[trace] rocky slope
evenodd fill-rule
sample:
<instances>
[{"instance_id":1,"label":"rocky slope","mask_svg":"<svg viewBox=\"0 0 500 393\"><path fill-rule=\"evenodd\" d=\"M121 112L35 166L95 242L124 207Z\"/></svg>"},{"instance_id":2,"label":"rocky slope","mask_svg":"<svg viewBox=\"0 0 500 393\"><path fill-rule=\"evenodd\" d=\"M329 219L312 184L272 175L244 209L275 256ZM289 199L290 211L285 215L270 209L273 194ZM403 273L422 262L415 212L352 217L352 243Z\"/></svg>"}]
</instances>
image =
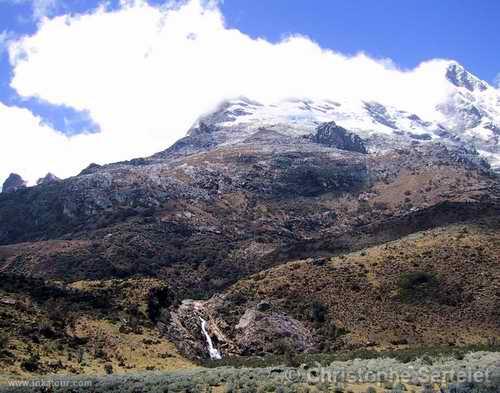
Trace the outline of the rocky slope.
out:
<instances>
[{"instance_id":1,"label":"rocky slope","mask_svg":"<svg viewBox=\"0 0 500 393\"><path fill-rule=\"evenodd\" d=\"M384 232L384 222L402 217L422 216L411 230L438 224L448 213L429 210L433 206L447 201L479 203L482 207L497 203L498 195L497 179L482 162L468 152L435 145L427 145L375 155L340 150L303 139L292 139L264 131L244 143L219 147L194 154L143 163L124 163L56 183L51 183L0 196L0 242L8 244L0 248L1 270L68 280L113 278L142 274L164 277L180 290L196 287L202 292L211 292L241 277L283 261L283 251L297 245L334 236L355 237L354 230L365 227L372 244L385 239L376 237L385 233L389 238L406 233L404 222L391 232ZM448 220L461 220L460 214L456 214Z\"/></svg>"}]
</instances>

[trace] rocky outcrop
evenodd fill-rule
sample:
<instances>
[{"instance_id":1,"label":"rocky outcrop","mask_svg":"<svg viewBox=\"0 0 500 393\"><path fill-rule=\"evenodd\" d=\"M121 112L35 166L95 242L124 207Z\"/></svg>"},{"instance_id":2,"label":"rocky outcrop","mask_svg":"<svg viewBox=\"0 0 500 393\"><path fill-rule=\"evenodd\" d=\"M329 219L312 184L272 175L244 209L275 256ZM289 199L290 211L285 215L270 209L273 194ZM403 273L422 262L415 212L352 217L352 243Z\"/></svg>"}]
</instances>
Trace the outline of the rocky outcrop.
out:
<instances>
[{"instance_id":1,"label":"rocky outcrop","mask_svg":"<svg viewBox=\"0 0 500 393\"><path fill-rule=\"evenodd\" d=\"M56 182L60 180L58 177L53 174L49 172L48 174L43 177L37 180L37 185L39 185L51 183Z\"/></svg>"},{"instance_id":2,"label":"rocky outcrop","mask_svg":"<svg viewBox=\"0 0 500 393\"><path fill-rule=\"evenodd\" d=\"M337 149L350 151L367 154L367 151L361 138L355 134L339 126L337 126L335 122L328 122L319 126L314 134L308 137L310 140L314 142L325 146L337 148Z\"/></svg>"},{"instance_id":3,"label":"rocky outcrop","mask_svg":"<svg viewBox=\"0 0 500 393\"><path fill-rule=\"evenodd\" d=\"M5 193L9 193L14 192L20 189L26 188L27 184L27 182L19 175L15 173L11 173L7 179L5 181L3 185L2 192Z\"/></svg>"},{"instance_id":4,"label":"rocky outcrop","mask_svg":"<svg viewBox=\"0 0 500 393\"><path fill-rule=\"evenodd\" d=\"M190 358L195 359L209 359L210 355L207 341L202 328L202 321L206 321L205 328L216 349L221 352L222 357L235 356L261 355L288 350L295 352L309 352L317 349L317 341L312 330L307 327L304 323L284 313L274 310L271 304L263 302L247 307L235 324L229 323L221 312L227 305L231 304L231 300L216 296L208 301L185 300L178 306L174 306L168 313L164 312L169 317L160 322L160 328L168 338L177 344L179 350Z\"/></svg>"},{"instance_id":5,"label":"rocky outcrop","mask_svg":"<svg viewBox=\"0 0 500 393\"><path fill-rule=\"evenodd\" d=\"M306 327L302 322L289 316L284 313L274 312L270 310L261 311L253 307L247 309L235 327L235 341L241 355L262 355L266 353L271 353L280 352L284 350L290 350L296 353L313 351L317 344L314 336L311 330Z\"/></svg>"}]
</instances>

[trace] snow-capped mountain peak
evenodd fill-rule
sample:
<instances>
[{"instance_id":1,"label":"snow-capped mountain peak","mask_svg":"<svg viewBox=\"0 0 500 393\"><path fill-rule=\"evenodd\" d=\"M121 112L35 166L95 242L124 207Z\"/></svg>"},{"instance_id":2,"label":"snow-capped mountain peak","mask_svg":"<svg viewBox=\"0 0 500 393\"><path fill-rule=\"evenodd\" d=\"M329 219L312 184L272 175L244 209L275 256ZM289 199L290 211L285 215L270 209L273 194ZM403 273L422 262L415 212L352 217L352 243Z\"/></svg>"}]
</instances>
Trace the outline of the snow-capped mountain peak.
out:
<instances>
[{"instance_id":1,"label":"snow-capped mountain peak","mask_svg":"<svg viewBox=\"0 0 500 393\"><path fill-rule=\"evenodd\" d=\"M481 80L469 72L461 65L455 61L451 61L446 68L446 72L445 75L448 81L457 87L462 87L472 92L481 92L486 90L491 87L485 82Z\"/></svg>"},{"instance_id":2,"label":"snow-capped mountain peak","mask_svg":"<svg viewBox=\"0 0 500 393\"><path fill-rule=\"evenodd\" d=\"M419 143L438 142L459 145L474 149L490 161L493 167L500 168L500 95L499 91L473 75L456 61L441 62L444 67L438 69L450 84L450 91L442 101L435 106L430 116L424 116L415 107L414 111L371 100L319 99L290 98L276 102L261 103L245 97L241 97L223 102L212 112L201 117L189 133L200 132L200 124L216 130L218 143L229 144L240 142L262 129L270 130L289 136L302 136L310 134L322 123L333 121L340 126L360 136L370 152L383 151L399 146Z\"/></svg>"}]
</instances>

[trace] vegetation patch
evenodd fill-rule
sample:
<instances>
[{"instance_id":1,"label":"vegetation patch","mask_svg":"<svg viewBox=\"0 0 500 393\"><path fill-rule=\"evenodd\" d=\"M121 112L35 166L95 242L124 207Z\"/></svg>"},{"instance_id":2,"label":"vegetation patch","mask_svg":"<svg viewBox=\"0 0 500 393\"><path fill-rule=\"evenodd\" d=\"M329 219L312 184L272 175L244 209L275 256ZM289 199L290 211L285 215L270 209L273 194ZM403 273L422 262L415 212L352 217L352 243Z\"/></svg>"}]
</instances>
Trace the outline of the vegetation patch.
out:
<instances>
[{"instance_id":1,"label":"vegetation patch","mask_svg":"<svg viewBox=\"0 0 500 393\"><path fill-rule=\"evenodd\" d=\"M399 295L402 301L409 303L414 303L423 302L428 300L435 296L439 289L439 282L435 274L433 273L417 271L418 272L413 272L403 273L400 278L398 286L399 286Z\"/></svg>"}]
</instances>

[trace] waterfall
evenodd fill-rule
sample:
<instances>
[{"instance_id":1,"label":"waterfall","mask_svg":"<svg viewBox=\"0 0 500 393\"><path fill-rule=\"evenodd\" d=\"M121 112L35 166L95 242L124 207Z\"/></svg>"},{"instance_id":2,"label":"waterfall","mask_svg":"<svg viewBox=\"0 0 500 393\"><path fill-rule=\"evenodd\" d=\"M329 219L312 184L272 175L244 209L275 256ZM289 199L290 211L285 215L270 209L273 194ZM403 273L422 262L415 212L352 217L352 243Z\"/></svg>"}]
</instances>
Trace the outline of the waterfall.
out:
<instances>
[{"instance_id":1,"label":"waterfall","mask_svg":"<svg viewBox=\"0 0 500 393\"><path fill-rule=\"evenodd\" d=\"M210 358L218 360L218 359L222 359L222 357L220 353L213 345L212 339L211 338L206 329L207 323L204 319L200 317L201 323L202 321L201 328L203 333L205 337L207 344Z\"/></svg>"}]
</instances>

